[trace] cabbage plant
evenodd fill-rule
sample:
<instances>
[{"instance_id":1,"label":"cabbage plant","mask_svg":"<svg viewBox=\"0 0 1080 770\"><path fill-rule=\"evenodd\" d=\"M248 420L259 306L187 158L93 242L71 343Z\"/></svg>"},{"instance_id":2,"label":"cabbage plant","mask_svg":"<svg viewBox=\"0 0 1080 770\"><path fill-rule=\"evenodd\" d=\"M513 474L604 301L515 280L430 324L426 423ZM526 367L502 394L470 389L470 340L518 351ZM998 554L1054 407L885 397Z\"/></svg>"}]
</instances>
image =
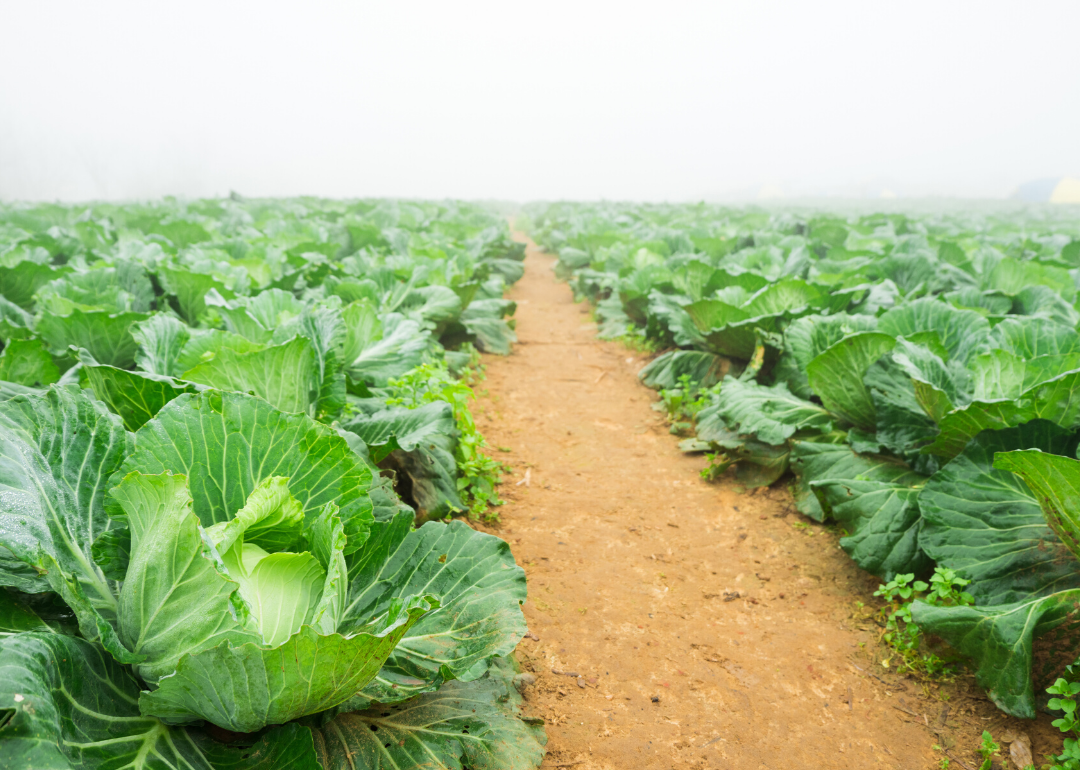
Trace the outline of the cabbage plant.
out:
<instances>
[{"instance_id":1,"label":"cabbage plant","mask_svg":"<svg viewBox=\"0 0 1080 770\"><path fill-rule=\"evenodd\" d=\"M0 744L0 767L264 768L409 767L534 767L542 757L542 736L517 716L506 657L524 634L525 578L503 541L456 522L413 527L414 514L380 483L368 462L337 432L302 413L284 413L253 395L212 390L178 395L133 434L118 417L79 389L54 386L43 394L22 396L0 403L0 585Z\"/></svg>"}]
</instances>

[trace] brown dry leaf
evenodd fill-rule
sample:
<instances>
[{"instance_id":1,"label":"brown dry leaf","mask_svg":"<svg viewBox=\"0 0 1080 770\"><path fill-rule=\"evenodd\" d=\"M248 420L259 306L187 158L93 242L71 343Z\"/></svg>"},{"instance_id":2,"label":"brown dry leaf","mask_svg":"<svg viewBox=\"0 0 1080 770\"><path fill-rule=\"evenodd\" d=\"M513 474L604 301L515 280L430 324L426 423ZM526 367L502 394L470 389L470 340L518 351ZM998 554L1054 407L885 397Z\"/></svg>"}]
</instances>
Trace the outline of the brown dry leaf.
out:
<instances>
[{"instance_id":1,"label":"brown dry leaf","mask_svg":"<svg viewBox=\"0 0 1080 770\"><path fill-rule=\"evenodd\" d=\"M1012 762L1018 770L1022 770L1034 764L1031 748L1031 743L1030 739L1026 733L1019 733L1012 742L1009 749L1009 755Z\"/></svg>"}]
</instances>

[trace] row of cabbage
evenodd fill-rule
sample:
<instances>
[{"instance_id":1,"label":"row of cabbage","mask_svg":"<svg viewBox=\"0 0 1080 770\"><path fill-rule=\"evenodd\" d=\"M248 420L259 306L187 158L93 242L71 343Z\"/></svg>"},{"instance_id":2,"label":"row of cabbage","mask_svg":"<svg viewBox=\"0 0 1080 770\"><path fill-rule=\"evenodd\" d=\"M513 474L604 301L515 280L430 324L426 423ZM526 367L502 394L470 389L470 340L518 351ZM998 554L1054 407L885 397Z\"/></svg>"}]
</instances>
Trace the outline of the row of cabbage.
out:
<instances>
[{"instance_id":1,"label":"row of cabbage","mask_svg":"<svg viewBox=\"0 0 1080 770\"><path fill-rule=\"evenodd\" d=\"M1040 209L990 213L837 215L817 212L772 212L700 206L560 205L533 208L528 226L539 243L560 255L556 271L595 305L601 337L643 337L664 351L640 373L645 383L657 388L697 391L705 404L696 415L696 437L684 442L684 450L712 452L716 471L733 464L744 485L769 485L791 470L798 510L817 521L832 520L842 529L841 546L862 568L887 580L946 567L968 581L972 605L938 606L915 601L911 614L921 628L944 639L973 663L977 679L1001 709L1019 717L1035 716L1036 690L1076 657L1080 634L1080 432L1080 314L1076 306L1080 272L1080 218L1076 211Z\"/></svg>"},{"instance_id":2,"label":"row of cabbage","mask_svg":"<svg viewBox=\"0 0 1080 770\"><path fill-rule=\"evenodd\" d=\"M0 207L0 710L0 766L45 768L298 769L413 767L532 768L543 758L543 729L520 718L511 653L524 634L525 577L503 541L445 517L493 502L492 474L468 412L468 389L453 377L475 361L476 349L507 354L514 337L504 287L521 276L523 252L499 217L475 205L383 201L233 199L91 206L15 205Z\"/></svg>"}]
</instances>

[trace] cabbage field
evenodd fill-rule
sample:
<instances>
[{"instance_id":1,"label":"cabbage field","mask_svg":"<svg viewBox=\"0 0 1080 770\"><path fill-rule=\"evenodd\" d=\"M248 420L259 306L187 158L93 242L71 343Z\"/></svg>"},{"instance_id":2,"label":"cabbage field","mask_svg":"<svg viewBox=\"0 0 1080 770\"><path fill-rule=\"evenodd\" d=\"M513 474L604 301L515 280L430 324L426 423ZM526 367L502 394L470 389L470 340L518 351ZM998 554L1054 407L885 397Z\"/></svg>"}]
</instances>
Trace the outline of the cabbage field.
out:
<instances>
[{"instance_id":1,"label":"cabbage field","mask_svg":"<svg viewBox=\"0 0 1080 770\"><path fill-rule=\"evenodd\" d=\"M1080 649L1080 344L1077 288L1080 283L1080 220L1075 210L1042 208L923 214L831 214L809 211L776 212L697 205L554 204L529 206L521 223L544 249L558 254L557 274L594 305L600 336L660 352L639 375L646 384L660 390L676 426L692 433L682 448L707 453L714 478L733 466L736 482L752 488L790 478L798 510L815 521L833 521L842 534L840 545L860 567L891 583L893 593L931 590L909 606L908 628L941 638L970 662L978 682L1002 711L1029 718L1047 701L1043 691Z\"/></svg>"},{"instance_id":2,"label":"cabbage field","mask_svg":"<svg viewBox=\"0 0 1080 770\"><path fill-rule=\"evenodd\" d=\"M504 288L522 276L523 245L512 241L505 220L476 205L384 201L226 200L90 206L0 205L0 626L0 766L7 768L115 768L207 770L418 767L531 768L543 757L543 729L520 716L511 653L524 634L525 576L504 542L449 516L493 517L501 464L488 458L469 410L478 351L507 354L516 337Z\"/></svg>"}]
</instances>

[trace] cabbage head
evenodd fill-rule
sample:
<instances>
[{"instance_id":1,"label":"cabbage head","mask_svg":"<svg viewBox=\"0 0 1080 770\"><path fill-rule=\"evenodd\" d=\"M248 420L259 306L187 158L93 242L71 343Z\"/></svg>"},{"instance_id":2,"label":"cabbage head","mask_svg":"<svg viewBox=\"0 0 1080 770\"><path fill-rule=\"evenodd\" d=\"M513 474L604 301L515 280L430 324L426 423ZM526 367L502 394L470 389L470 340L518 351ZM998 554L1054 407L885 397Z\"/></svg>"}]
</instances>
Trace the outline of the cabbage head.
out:
<instances>
[{"instance_id":1,"label":"cabbage head","mask_svg":"<svg viewBox=\"0 0 1080 770\"><path fill-rule=\"evenodd\" d=\"M522 767L535 765L542 753L540 740L515 716L510 670L502 662L524 635L525 578L504 541L457 522L414 525L414 513L380 482L376 471L337 431L301 413L286 413L251 395L210 390L175 397L133 434L105 406L74 387L58 387L0 402L0 671L0 704L0 765L38 767L322 768L355 765L357 756L422 756L518 757ZM218 727L239 738L236 750L209 737Z\"/></svg>"}]
</instances>

